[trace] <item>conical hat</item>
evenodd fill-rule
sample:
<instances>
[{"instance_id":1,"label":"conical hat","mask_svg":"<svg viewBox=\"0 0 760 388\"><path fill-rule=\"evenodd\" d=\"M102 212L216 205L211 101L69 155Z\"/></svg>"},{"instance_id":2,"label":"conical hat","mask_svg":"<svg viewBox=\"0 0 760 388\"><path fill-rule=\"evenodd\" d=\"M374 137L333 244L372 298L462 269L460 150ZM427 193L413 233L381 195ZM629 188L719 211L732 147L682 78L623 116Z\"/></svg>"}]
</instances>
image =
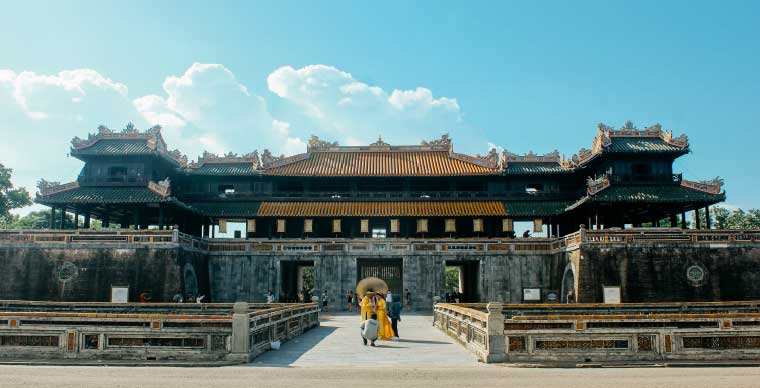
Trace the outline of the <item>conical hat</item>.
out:
<instances>
[{"instance_id":1,"label":"conical hat","mask_svg":"<svg viewBox=\"0 0 760 388\"><path fill-rule=\"evenodd\" d=\"M362 298L366 292L371 291L385 295L388 291L388 287L386 283L382 279L375 277L370 277L363 279L357 284L356 291L358 298Z\"/></svg>"}]
</instances>

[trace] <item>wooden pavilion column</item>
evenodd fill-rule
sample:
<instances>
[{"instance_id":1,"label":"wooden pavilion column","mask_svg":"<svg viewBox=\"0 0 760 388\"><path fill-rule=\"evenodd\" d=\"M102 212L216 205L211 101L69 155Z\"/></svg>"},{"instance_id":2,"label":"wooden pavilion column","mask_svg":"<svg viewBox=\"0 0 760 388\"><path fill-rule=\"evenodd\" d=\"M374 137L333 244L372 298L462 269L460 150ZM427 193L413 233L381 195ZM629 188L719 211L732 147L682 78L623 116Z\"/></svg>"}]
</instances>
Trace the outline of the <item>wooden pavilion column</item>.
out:
<instances>
[{"instance_id":1,"label":"wooden pavilion column","mask_svg":"<svg viewBox=\"0 0 760 388\"><path fill-rule=\"evenodd\" d=\"M66 215L65 206L61 208L60 225L60 229L65 229L65 221Z\"/></svg>"},{"instance_id":2,"label":"wooden pavilion column","mask_svg":"<svg viewBox=\"0 0 760 388\"><path fill-rule=\"evenodd\" d=\"M49 225L50 229L55 229L55 217L56 215L55 208L56 210L55 206L52 206L51 208L50 221Z\"/></svg>"},{"instance_id":3,"label":"wooden pavilion column","mask_svg":"<svg viewBox=\"0 0 760 388\"><path fill-rule=\"evenodd\" d=\"M135 230L139 230L141 221L140 213L140 209L136 207L133 210L133 229Z\"/></svg>"},{"instance_id":4,"label":"wooden pavilion column","mask_svg":"<svg viewBox=\"0 0 760 388\"><path fill-rule=\"evenodd\" d=\"M78 229L79 227L79 208L75 207L74 212L74 218L73 229Z\"/></svg>"},{"instance_id":5,"label":"wooden pavilion column","mask_svg":"<svg viewBox=\"0 0 760 388\"><path fill-rule=\"evenodd\" d=\"M670 225L673 229L674 228L678 226L677 215L675 214L671 214L670 217Z\"/></svg>"},{"instance_id":6,"label":"wooden pavilion column","mask_svg":"<svg viewBox=\"0 0 760 388\"><path fill-rule=\"evenodd\" d=\"M706 206L705 209L705 215L706 225L706 229L711 229L711 222L710 211L709 206Z\"/></svg>"},{"instance_id":7,"label":"wooden pavilion column","mask_svg":"<svg viewBox=\"0 0 760 388\"><path fill-rule=\"evenodd\" d=\"M91 224L91 216L89 210L84 213L84 217L83 228L88 229L90 228Z\"/></svg>"},{"instance_id":8,"label":"wooden pavilion column","mask_svg":"<svg viewBox=\"0 0 760 388\"><path fill-rule=\"evenodd\" d=\"M160 204L159 205L159 217L158 221L159 225L158 226L159 230L164 230L165 226L165 213L164 206Z\"/></svg>"},{"instance_id":9,"label":"wooden pavilion column","mask_svg":"<svg viewBox=\"0 0 760 388\"><path fill-rule=\"evenodd\" d=\"M682 229L686 229L686 214L687 213L683 212L681 214L681 227Z\"/></svg>"},{"instance_id":10,"label":"wooden pavilion column","mask_svg":"<svg viewBox=\"0 0 760 388\"><path fill-rule=\"evenodd\" d=\"M699 209L695 209L694 211L695 229L701 229L700 222L700 220Z\"/></svg>"}]
</instances>

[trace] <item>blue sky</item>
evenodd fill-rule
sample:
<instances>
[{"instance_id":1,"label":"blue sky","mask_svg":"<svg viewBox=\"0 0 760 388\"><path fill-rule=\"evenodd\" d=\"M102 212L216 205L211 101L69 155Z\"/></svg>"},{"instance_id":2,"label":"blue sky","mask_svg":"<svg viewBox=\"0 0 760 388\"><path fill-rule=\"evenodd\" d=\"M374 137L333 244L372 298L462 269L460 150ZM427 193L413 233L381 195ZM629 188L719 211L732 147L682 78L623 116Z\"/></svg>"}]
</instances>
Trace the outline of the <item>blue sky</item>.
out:
<instances>
[{"instance_id":1,"label":"blue sky","mask_svg":"<svg viewBox=\"0 0 760 388\"><path fill-rule=\"evenodd\" d=\"M129 120L144 128L160 122L168 142L194 158L203 150L244 152L266 148L285 153L301 152L310 133L346 144L367 144L380 134L391 143L412 143L450 132L458 152L485 153L489 143L517 153L560 151L568 156L591 144L599 121L619 128L628 118L641 128L659 122L664 128L689 135L693 152L676 163L688 179L725 178L729 205L759 208L757 177L760 107L760 32L755 21L760 13L760 2L633 1L559 2L226 2L211 8L208 2L48 2L2 2L0 21L0 135L0 162L15 169L15 181L30 188L39 177L63 181L73 180L82 163L66 156L70 138L93 132L100 123L119 130Z\"/></svg>"}]
</instances>

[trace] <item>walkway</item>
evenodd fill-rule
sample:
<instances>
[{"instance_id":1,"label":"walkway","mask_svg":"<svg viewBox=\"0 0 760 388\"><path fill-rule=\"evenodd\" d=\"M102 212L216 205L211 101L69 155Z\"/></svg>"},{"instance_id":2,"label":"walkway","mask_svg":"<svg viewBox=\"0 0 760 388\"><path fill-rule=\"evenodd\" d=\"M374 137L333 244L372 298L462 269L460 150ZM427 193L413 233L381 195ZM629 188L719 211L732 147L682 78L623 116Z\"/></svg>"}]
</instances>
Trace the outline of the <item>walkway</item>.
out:
<instances>
[{"instance_id":1,"label":"walkway","mask_svg":"<svg viewBox=\"0 0 760 388\"><path fill-rule=\"evenodd\" d=\"M399 325L401 340L385 341L378 341L375 348L363 346L359 332L359 313L352 314L342 313L337 315L325 314L320 315L321 326L310 331L283 344L280 350L267 352L255 359L251 365L256 366L341 366L434 365L438 366L455 365L463 366L477 364L476 359L463 347L433 327L431 315L405 315Z\"/></svg>"}]
</instances>

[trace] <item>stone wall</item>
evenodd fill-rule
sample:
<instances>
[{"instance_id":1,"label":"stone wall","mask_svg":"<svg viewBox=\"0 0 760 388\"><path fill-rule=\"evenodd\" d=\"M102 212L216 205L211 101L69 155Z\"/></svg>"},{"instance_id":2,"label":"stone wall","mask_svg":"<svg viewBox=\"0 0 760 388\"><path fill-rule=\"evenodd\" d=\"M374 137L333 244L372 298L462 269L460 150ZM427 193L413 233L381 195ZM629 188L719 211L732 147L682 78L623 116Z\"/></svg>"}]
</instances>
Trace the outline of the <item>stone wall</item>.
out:
<instances>
[{"instance_id":1,"label":"stone wall","mask_svg":"<svg viewBox=\"0 0 760 388\"><path fill-rule=\"evenodd\" d=\"M313 265L317 295L327 290L331 308L345 309L345 291L354 289L358 280L357 259L390 260L402 263L403 277L402 287L412 293L412 308L430 310L434 297L445 295L445 269L447 264L465 264L474 275L466 288L475 295L474 301L523 303L523 288L541 288L544 303L549 293L556 293L558 303L571 290L580 302L603 302L602 286L621 286L622 302L699 301L720 301L760 299L760 245L752 243L586 243L568 250L526 251L507 250L501 251L478 250L465 252L408 250L401 252L381 251L359 252L300 251L242 252L213 251L171 243L38 243L0 243L0 299L67 301L109 301L111 285L130 285L130 300L137 301L141 291L151 291L154 301L170 301L175 293L206 295L206 302L265 302L268 290L278 294L283 288L283 271L293 271L286 263L299 262Z\"/></svg>"},{"instance_id":2,"label":"stone wall","mask_svg":"<svg viewBox=\"0 0 760 388\"><path fill-rule=\"evenodd\" d=\"M731 301L760 299L760 246L747 244L670 244L582 244L578 281L578 302L603 302L602 286L620 286L622 302L702 301Z\"/></svg>"},{"instance_id":3,"label":"stone wall","mask_svg":"<svg viewBox=\"0 0 760 388\"><path fill-rule=\"evenodd\" d=\"M109 301L111 285L130 285L130 301L138 301L140 292L149 291L155 301L170 301L173 295L183 289L182 269L185 259L180 258L177 245L143 244L119 244L101 245L79 244L74 247L64 244L1 244L0 251L0 299L67 301Z\"/></svg>"},{"instance_id":4,"label":"stone wall","mask_svg":"<svg viewBox=\"0 0 760 388\"><path fill-rule=\"evenodd\" d=\"M397 260L401 258L403 265L403 288L411 291L413 309L431 309L434 296L442 296L445 292L445 269L447 261L459 261L478 262L477 293L481 301L498 300L518 303L522 301L522 288L540 288L545 291L559 291L567 259L563 255L550 253L542 254L527 254L505 253L501 254L465 253L456 255L435 253L397 254L303 254L293 253L247 254L224 252L215 252L208 255L209 275L213 300L217 302L232 302L240 300L252 302L264 302L269 289L277 294L281 287L283 262L313 260L315 275L316 291L320 296L325 289L328 293L331 306L339 305L341 309L345 308L345 291L354 289L358 280L357 259L362 258Z\"/></svg>"}]
</instances>

